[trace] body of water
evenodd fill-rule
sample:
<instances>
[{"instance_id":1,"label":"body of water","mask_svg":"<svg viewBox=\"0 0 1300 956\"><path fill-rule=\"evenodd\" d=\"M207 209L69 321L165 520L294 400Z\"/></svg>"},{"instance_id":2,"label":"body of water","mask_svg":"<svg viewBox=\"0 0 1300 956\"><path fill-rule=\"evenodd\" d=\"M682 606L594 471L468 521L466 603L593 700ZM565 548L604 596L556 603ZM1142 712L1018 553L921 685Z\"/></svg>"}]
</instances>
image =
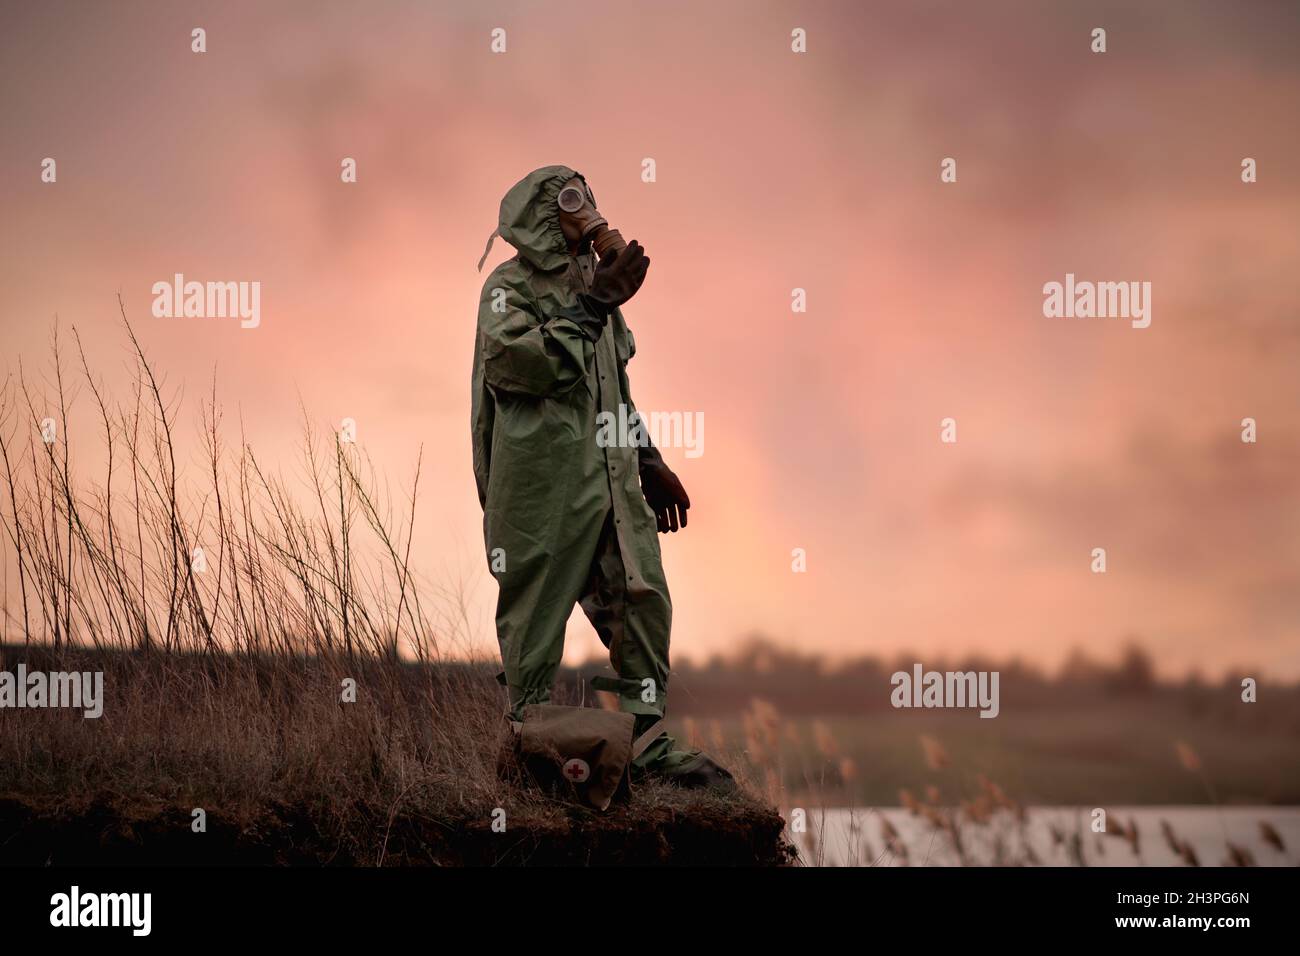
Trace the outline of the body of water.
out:
<instances>
[{"instance_id":1,"label":"body of water","mask_svg":"<svg viewBox=\"0 0 1300 956\"><path fill-rule=\"evenodd\" d=\"M966 865L1125 866L1175 866L1184 865L1229 866L1236 860L1263 866L1292 866L1300 864L1300 807L1143 806L1106 808L1106 834L1092 831L1092 808L1029 807L1022 818L1008 810L999 810L983 822L971 822L964 813L944 807L926 817L900 807L808 809L806 832L790 834L806 864L831 866Z\"/></svg>"}]
</instances>

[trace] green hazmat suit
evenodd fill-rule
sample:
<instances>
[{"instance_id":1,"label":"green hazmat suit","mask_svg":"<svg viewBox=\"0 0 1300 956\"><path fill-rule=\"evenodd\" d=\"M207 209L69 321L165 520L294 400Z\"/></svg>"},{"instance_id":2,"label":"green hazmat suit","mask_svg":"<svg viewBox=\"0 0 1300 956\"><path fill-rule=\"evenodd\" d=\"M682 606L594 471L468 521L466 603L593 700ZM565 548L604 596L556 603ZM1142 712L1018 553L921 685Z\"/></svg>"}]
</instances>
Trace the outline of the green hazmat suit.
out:
<instances>
[{"instance_id":1,"label":"green hazmat suit","mask_svg":"<svg viewBox=\"0 0 1300 956\"><path fill-rule=\"evenodd\" d=\"M589 291L596 257L588 251L571 254L561 229L556 198L561 186L578 174L563 165L538 168L509 190L502 201L497 233L518 251L485 280L480 298L472 380L473 459L489 565L500 586L495 618L513 720L520 720L524 706L548 701L562 654L566 622L578 602L608 650L619 681L620 709L637 715L637 734L664 715L668 688L671 603L662 565L654 514L644 498L638 478L638 454L659 456L655 448L597 440L603 411L624 422L634 413L626 369L636 345L620 310L615 309L594 345L575 321L584 308L577 295ZM685 756L665 734L637 759L637 766L665 770Z\"/></svg>"}]
</instances>

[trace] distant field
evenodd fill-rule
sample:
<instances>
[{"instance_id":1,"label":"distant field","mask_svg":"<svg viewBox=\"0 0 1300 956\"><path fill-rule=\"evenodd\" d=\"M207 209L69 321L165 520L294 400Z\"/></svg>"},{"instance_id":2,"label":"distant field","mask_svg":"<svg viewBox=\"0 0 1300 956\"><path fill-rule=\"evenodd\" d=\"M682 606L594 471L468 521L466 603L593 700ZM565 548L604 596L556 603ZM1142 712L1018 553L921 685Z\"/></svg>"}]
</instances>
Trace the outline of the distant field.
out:
<instances>
[{"instance_id":1,"label":"distant field","mask_svg":"<svg viewBox=\"0 0 1300 956\"><path fill-rule=\"evenodd\" d=\"M1021 804L1061 805L1246 803L1300 805L1300 740L1287 726L1264 726L1188 714L1179 706L1159 700L1108 701L1104 707L1073 707L1017 713L1010 707L994 720L950 711L891 711L852 716L778 718L773 747L757 732L757 763L778 768L789 794L820 790L833 805L895 806L904 787L922 798L928 786L937 786L946 804L977 795L981 773ZM730 749L754 751L756 718L749 717L750 733L742 717L701 718L693 722L704 747L714 746L718 728ZM932 737L947 758L947 767L930 767L920 737ZM1182 739L1200 759L1201 772L1188 771L1174 748ZM688 721L673 721L677 733L688 734Z\"/></svg>"}]
</instances>

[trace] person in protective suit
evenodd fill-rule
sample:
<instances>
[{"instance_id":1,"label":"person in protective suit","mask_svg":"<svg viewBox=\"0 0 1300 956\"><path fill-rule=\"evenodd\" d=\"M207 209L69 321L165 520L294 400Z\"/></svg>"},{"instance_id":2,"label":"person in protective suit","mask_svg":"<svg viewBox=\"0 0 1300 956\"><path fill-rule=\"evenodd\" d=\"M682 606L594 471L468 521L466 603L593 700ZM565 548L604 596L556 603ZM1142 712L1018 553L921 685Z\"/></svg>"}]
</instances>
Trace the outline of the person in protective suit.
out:
<instances>
[{"instance_id":1,"label":"person in protective suit","mask_svg":"<svg viewBox=\"0 0 1300 956\"><path fill-rule=\"evenodd\" d=\"M635 239L628 245L600 214L583 176L564 166L548 166L528 174L502 198L497 232L518 252L489 275L480 296L472 382L473 459L490 567L499 584L496 624L513 720L521 720L526 705L547 702L561 660L566 622L578 602L610 653L621 710L634 714L638 738L664 717L669 680L669 639L672 611L656 533L685 528L690 503L683 486L639 428L630 440L610 440L609 422L637 421L626 370L637 348L620 308L640 287L651 262ZM732 776L701 752L677 750L671 737L661 733L634 761L634 771L659 774L683 785L733 787Z\"/></svg>"}]
</instances>

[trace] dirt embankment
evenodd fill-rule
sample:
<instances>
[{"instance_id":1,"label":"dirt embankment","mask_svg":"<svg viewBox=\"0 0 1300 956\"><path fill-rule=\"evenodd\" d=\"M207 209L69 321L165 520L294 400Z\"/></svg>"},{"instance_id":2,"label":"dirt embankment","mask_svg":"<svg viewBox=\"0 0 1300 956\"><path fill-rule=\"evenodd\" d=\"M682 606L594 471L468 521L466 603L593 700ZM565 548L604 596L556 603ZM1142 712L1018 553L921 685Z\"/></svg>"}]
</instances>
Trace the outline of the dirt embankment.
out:
<instances>
[{"instance_id":1,"label":"dirt embankment","mask_svg":"<svg viewBox=\"0 0 1300 956\"><path fill-rule=\"evenodd\" d=\"M322 815L305 806L270 806L237 819L209 810L204 833L193 832L191 811L179 807L126 809L103 797L75 807L40 808L20 796L0 796L0 865L338 865L347 866L688 865L741 866L786 865L794 862L792 849L782 836L784 823L776 812L757 803L666 792L667 788L653 788L602 814L564 803L522 819L506 819L505 832L494 832L491 816L449 820L354 806L346 819Z\"/></svg>"},{"instance_id":2,"label":"dirt embankment","mask_svg":"<svg viewBox=\"0 0 1300 956\"><path fill-rule=\"evenodd\" d=\"M753 786L730 799L653 782L637 785L603 814L515 774L501 774L500 757L511 735L503 714L503 696L490 667L473 664L427 664L345 655L167 654L0 648L0 665L55 671L103 672L104 714L94 720L66 707L0 708L0 865L93 864L397 865L662 864L769 865L790 862L781 817ZM195 832L195 808L202 808L203 832Z\"/></svg>"}]
</instances>

